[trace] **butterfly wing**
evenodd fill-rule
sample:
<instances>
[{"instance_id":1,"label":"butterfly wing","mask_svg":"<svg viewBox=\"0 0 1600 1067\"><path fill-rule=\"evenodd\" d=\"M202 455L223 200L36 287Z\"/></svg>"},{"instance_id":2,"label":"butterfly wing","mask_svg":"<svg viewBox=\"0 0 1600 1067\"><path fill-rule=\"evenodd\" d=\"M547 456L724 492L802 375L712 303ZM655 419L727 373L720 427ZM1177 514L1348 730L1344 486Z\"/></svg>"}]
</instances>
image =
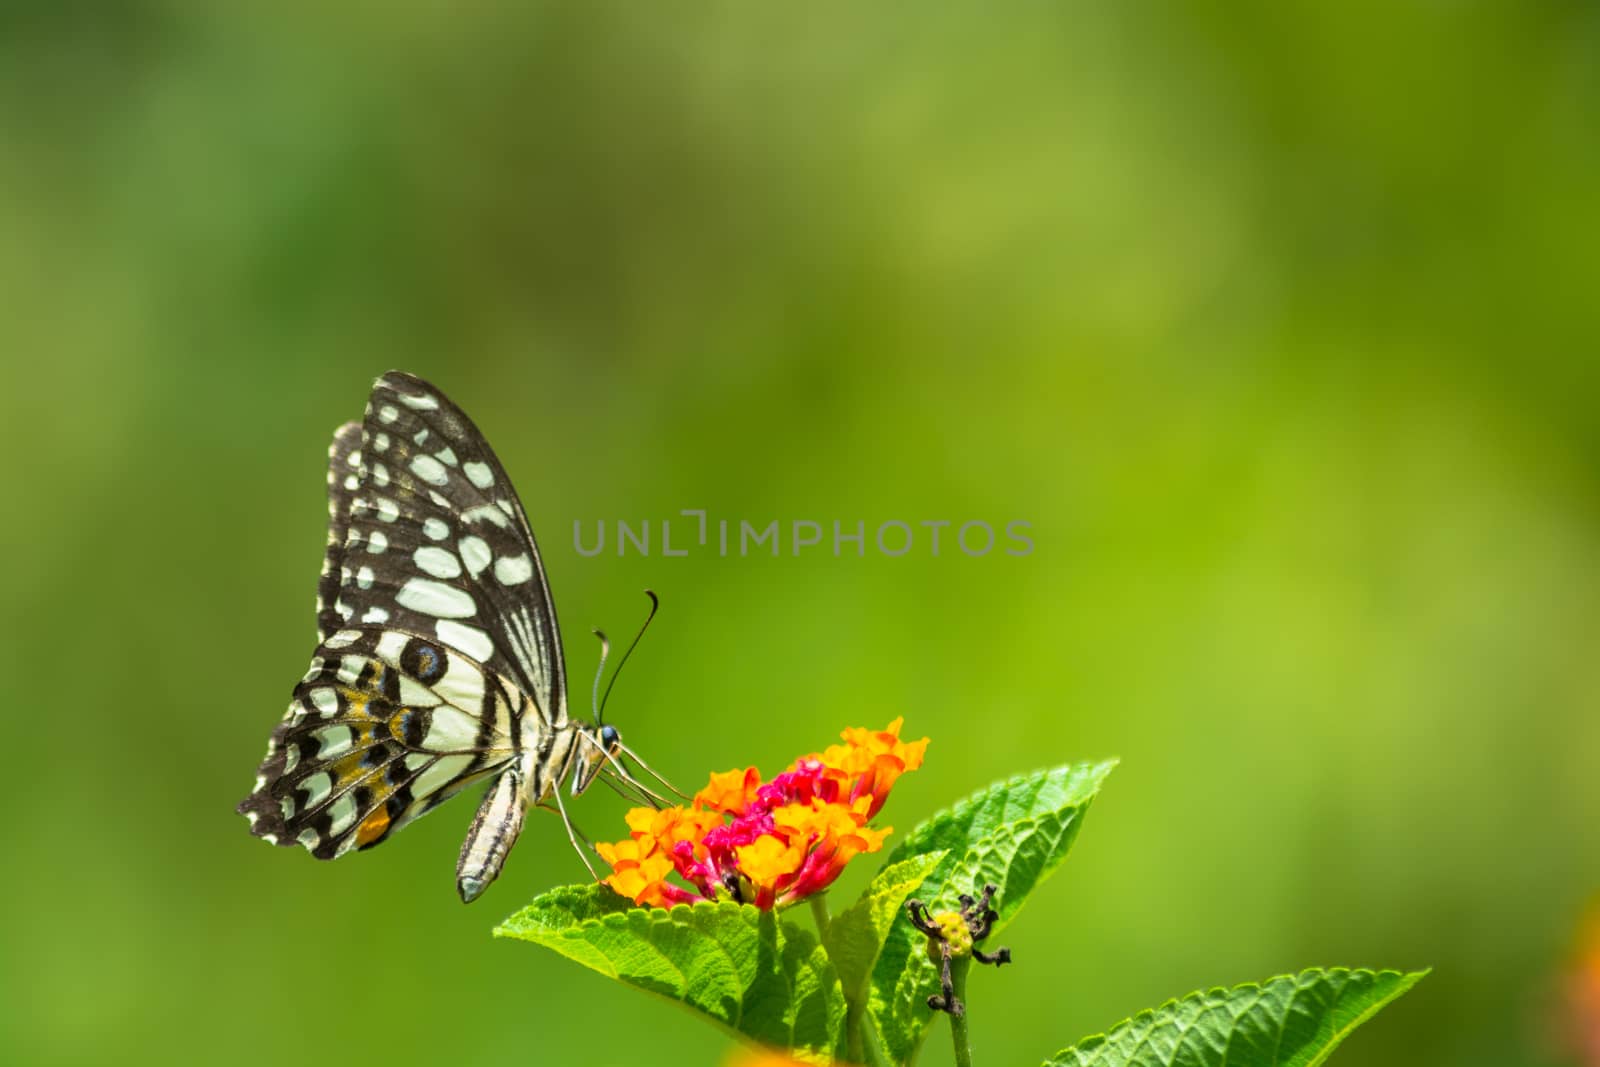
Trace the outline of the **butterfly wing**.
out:
<instances>
[{"instance_id":1,"label":"butterfly wing","mask_svg":"<svg viewBox=\"0 0 1600 1067\"><path fill-rule=\"evenodd\" d=\"M432 636L515 681L535 702L543 719L555 727L567 722L565 677L559 629L542 562L520 501L493 450L468 417L437 389L412 375L392 371L375 382L363 423L360 447L334 614L346 625L378 625Z\"/></svg>"},{"instance_id":2,"label":"butterfly wing","mask_svg":"<svg viewBox=\"0 0 1600 1067\"><path fill-rule=\"evenodd\" d=\"M321 645L273 737L255 789L240 806L256 834L281 845L302 844L318 858L331 859L357 848L369 848L469 785L512 766L520 753L520 722L524 699L511 682L430 638L384 629L339 630Z\"/></svg>"},{"instance_id":3,"label":"butterfly wing","mask_svg":"<svg viewBox=\"0 0 1600 1067\"><path fill-rule=\"evenodd\" d=\"M468 417L436 389L411 375L391 371L375 383L363 422L346 424L335 433L329 456L329 542L318 589L319 648L272 739L253 791L239 807L257 835L280 844L303 844L321 859L373 845L470 784L515 765L529 740L540 746L567 722L565 682L558 626L540 558L520 502L494 452Z\"/></svg>"}]
</instances>

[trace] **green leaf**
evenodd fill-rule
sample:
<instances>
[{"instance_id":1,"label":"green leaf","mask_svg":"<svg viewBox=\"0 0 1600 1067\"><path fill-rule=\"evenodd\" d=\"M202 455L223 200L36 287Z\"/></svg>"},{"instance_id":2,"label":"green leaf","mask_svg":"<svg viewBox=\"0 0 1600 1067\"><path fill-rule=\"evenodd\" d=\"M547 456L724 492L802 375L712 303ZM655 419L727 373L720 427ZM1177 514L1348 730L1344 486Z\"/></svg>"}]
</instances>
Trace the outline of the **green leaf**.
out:
<instances>
[{"instance_id":1,"label":"green leaf","mask_svg":"<svg viewBox=\"0 0 1600 1067\"><path fill-rule=\"evenodd\" d=\"M941 850L889 864L874 877L858 900L831 920L824 941L837 970L846 999L852 1003L862 1000L872 968L886 937L897 918L903 915L902 904L923 882L947 853Z\"/></svg>"},{"instance_id":2,"label":"green leaf","mask_svg":"<svg viewBox=\"0 0 1600 1067\"><path fill-rule=\"evenodd\" d=\"M664 909L635 907L602 886L568 886L546 893L496 928L495 935L538 943L605 975L691 1007L737 1033L772 1046L792 1049L824 1062L839 1053L846 1007L835 970L813 935L771 913L725 901Z\"/></svg>"},{"instance_id":3,"label":"green leaf","mask_svg":"<svg viewBox=\"0 0 1600 1067\"><path fill-rule=\"evenodd\" d=\"M1347 1034L1419 981L1427 973L1338 969L1311 969L1255 984L1198 992L1135 1016L1105 1034L1089 1037L1051 1058L1044 1067L1263 1067L1315 1067L1322 1064Z\"/></svg>"},{"instance_id":4,"label":"green leaf","mask_svg":"<svg viewBox=\"0 0 1600 1067\"><path fill-rule=\"evenodd\" d=\"M959 907L958 895L978 893L986 882L999 886L995 899L998 931L1017 914L1029 893L1065 859L1089 805L1116 761L1051 768L997 783L929 819L904 839L887 857L890 864L943 849L948 853L913 895L937 911ZM897 1063L904 1063L915 1053L932 1019L926 998L939 991L937 972L926 957L924 937L906 919L892 925L872 972L868 1012L888 1052Z\"/></svg>"}]
</instances>

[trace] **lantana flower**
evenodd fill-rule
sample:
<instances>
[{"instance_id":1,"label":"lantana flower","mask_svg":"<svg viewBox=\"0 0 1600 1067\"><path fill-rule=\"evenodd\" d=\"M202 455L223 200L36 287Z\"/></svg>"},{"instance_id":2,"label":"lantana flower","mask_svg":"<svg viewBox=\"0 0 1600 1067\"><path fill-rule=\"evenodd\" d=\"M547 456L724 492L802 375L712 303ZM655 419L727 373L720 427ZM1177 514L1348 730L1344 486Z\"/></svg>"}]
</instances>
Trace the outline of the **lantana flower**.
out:
<instances>
[{"instance_id":1,"label":"lantana flower","mask_svg":"<svg viewBox=\"0 0 1600 1067\"><path fill-rule=\"evenodd\" d=\"M763 781L755 766L713 774L688 807L636 808L628 812L629 839L595 846L613 871L603 882L638 905L663 906L729 898L767 910L793 903L827 889L855 855L879 851L892 827L870 827L899 775L922 766L928 738L906 743L899 735L903 720L898 718L881 731L853 728L841 732L842 743L799 758L770 781ZM688 886L668 880L674 874Z\"/></svg>"},{"instance_id":2,"label":"lantana flower","mask_svg":"<svg viewBox=\"0 0 1600 1067\"><path fill-rule=\"evenodd\" d=\"M1600 898L1592 904L1582 924L1576 953L1566 977L1566 991L1569 1004L1569 1033L1571 1050L1585 1067L1600 1067Z\"/></svg>"}]
</instances>

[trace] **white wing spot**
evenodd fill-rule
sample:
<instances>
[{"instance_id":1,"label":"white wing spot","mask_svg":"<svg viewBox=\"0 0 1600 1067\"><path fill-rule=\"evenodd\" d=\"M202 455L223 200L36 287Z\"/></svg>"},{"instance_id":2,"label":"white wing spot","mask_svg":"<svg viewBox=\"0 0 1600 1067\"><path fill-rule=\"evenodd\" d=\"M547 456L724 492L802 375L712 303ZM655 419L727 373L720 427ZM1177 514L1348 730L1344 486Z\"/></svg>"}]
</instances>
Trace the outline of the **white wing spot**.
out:
<instances>
[{"instance_id":1,"label":"white wing spot","mask_svg":"<svg viewBox=\"0 0 1600 1067\"><path fill-rule=\"evenodd\" d=\"M332 783L330 775L326 771L309 777L302 782L298 788L307 792L308 796L305 805L307 809L315 806L329 795Z\"/></svg>"},{"instance_id":2,"label":"white wing spot","mask_svg":"<svg viewBox=\"0 0 1600 1067\"><path fill-rule=\"evenodd\" d=\"M508 586L520 584L529 580L534 572L531 559L525 553L514 556L503 557L495 561L494 571L496 579L503 585Z\"/></svg>"},{"instance_id":3,"label":"white wing spot","mask_svg":"<svg viewBox=\"0 0 1600 1067\"><path fill-rule=\"evenodd\" d=\"M439 486L447 485L449 477L445 466L432 456L425 454L419 454L413 458L410 464L411 469L418 477L431 484Z\"/></svg>"},{"instance_id":4,"label":"white wing spot","mask_svg":"<svg viewBox=\"0 0 1600 1067\"><path fill-rule=\"evenodd\" d=\"M376 499L377 518L386 523L392 523L398 518L399 512L398 505L391 499L380 497Z\"/></svg>"},{"instance_id":5,"label":"white wing spot","mask_svg":"<svg viewBox=\"0 0 1600 1067\"><path fill-rule=\"evenodd\" d=\"M320 743L316 758L325 760L339 756L353 749L354 733L352 727L341 725L323 728L315 733Z\"/></svg>"},{"instance_id":6,"label":"white wing spot","mask_svg":"<svg viewBox=\"0 0 1600 1067\"><path fill-rule=\"evenodd\" d=\"M292 818L295 812L295 804L291 796L286 796L280 799L280 809L282 814L282 818L286 821Z\"/></svg>"},{"instance_id":7,"label":"white wing spot","mask_svg":"<svg viewBox=\"0 0 1600 1067\"><path fill-rule=\"evenodd\" d=\"M357 449L351 451L346 457L346 464L353 469L359 469L361 464L362 456L361 450Z\"/></svg>"},{"instance_id":8,"label":"white wing spot","mask_svg":"<svg viewBox=\"0 0 1600 1067\"><path fill-rule=\"evenodd\" d=\"M358 476L354 474L349 474L344 480L343 486L345 490L353 492L359 488L360 484Z\"/></svg>"},{"instance_id":9,"label":"white wing spot","mask_svg":"<svg viewBox=\"0 0 1600 1067\"><path fill-rule=\"evenodd\" d=\"M385 404L380 409L378 415L380 421L386 424L392 424L398 417L398 409L391 405Z\"/></svg>"},{"instance_id":10,"label":"white wing spot","mask_svg":"<svg viewBox=\"0 0 1600 1067\"><path fill-rule=\"evenodd\" d=\"M425 394L415 396L404 394L398 394L401 402L414 410L435 410L439 406L436 398L431 395Z\"/></svg>"},{"instance_id":11,"label":"white wing spot","mask_svg":"<svg viewBox=\"0 0 1600 1067\"><path fill-rule=\"evenodd\" d=\"M463 590L430 579L410 578L395 597L398 603L409 609L438 618L464 618L473 616L476 611L476 605L471 595Z\"/></svg>"},{"instance_id":12,"label":"white wing spot","mask_svg":"<svg viewBox=\"0 0 1600 1067\"><path fill-rule=\"evenodd\" d=\"M389 436L385 433L381 433L376 434L372 441L372 446L375 450L380 452L385 451L389 448L390 442Z\"/></svg>"},{"instance_id":13,"label":"white wing spot","mask_svg":"<svg viewBox=\"0 0 1600 1067\"><path fill-rule=\"evenodd\" d=\"M447 549L432 545L418 547L413 554L413 561L420 570L434 578L447 579L458 577L461 572L461 562Z\"/></svg>"},{"instance_id":14,"label":"white wing spot","mask_svg":"<svg viewBox=\"0 0 1600 1067\"><path fill-rule=\"evenodd\" d=\"M408 636L392 631L379 634L377 644L376 654L378 658L390 663L397 661L408 640Z\"/></svg>"},{"instance_id":15,"label":"white wing spot","mask_svg":"<svg viewBox=\"0 0 1600 1067\"><path fill-rule=\"evenodd\" d=\"M437 695L428 686L409 675L401 673L400 678L400 700L403 705L414 708L433 708L441 702Z\"/></svg>"},{"instance_id":16,"label":"white wing spot","mask_svg":"<svg viewBox=\"0 0 1600 1067\"><path fill-rule=\"evenodd\" d=\"M364 590L370 589L374 581L375 577L374 573L370 567L362 566L357 573L356 579L358 587Z\"/></svg>"},{"instance_id":17,"label":"white wing spot","mask_svg":"<svg viewBox=\"0 0 1600 1067\"><path fill-rule=\"evenodd\" d=\"M444 521L435 517L429 517L423 523L423 533L432 540L442 540L449 535L449 527Z\"/></svg>"},{"instance_id":18,"label":"white wing spot","mask_svg":"<svg viewBox=\"0 0 1600 1067\"><path fill-rule=\"evenodd\" d=\"M332 636L325 642L325 646L332 649L344 648L354 643L361 635L359 631L353 630L340 630Z\"/></svg>"},{"instance_id":19,"label":"white wing spot","mask_svg":"<svg viewBox=\"0 0 1600 1067\"><path fill-rule=\"evenodd\" d=\"M387 486L390 480L388 472L385 466L381 464L374 463L371 468L375 486L382 487Z\"/></svg>"},{"instance_id":20,"label":"white wing spot","mask_svg":"<svg viewBox=\"0 0 1600 1067\"><path fill-rule=\"evenodd\" d=\"M493 641L486 632L474 626L449 620L439 620L435 626L436 635L446 645L459 650L479 662L487 662L494 650Z\"/></svg>"},{"instance_id":21,"label":"white wing spot","mask_svg":"<svg viewBox=\"0 0 1600 1067\"><path fill-rule=\"evenodd\" d=\"M320 837L317 831L313 828L307 828L300 833L297 838L298 842L308 849L314 849L320 842Z\"/></svg>"},{"instance_id":22,"label":"white wing spot","mask_svg":"<svg viewBox=\"0 0 1600 1067\"><path fill-rule=\"evenodd\" d=\"M370 608L362 617L361 621L365 623L382 625L387 623L389 619L389 613L385 608L375 606Z\"/></svg>"},{"instance_id":23,"label":"white wing spot","mask_svg":"<svg viewBox=\"0 0 1600 1067\"><path fill-rule=\"evenodd\" d=\"M475 747L480 725L480 718L451 705L441 705L433 710L428 731L423 740L421 748L435 752L468 751Z\"/></svg>"},{"instance_id":24,"label":"white wing spot","mask_svg":"<svg viewBox=\"0 0 1600 1067\"><path fill-rule=\"evenodd\" d=\"M451 448L447 446L435 454L437 459L447 466L455 467L458 463L458 459Z\"/></svg>"},{"instance_id":25,"label":"white wing spot","mask_svg":"<svg viewBox=\"0 0 1600 1067\"><path fill-rule=\"evenodd\" d=\"M353 824L357 811L356 798L352 792L347 792L331 805L329 810L332 821L329 832L331 836L336 837L344 832Z\"/></svg>"},{"instance_id":26,"label":"white wing spot","mask_svg":"<svg viewBox=\"0 0 1600 1067\"><path fill-rule=\"evenodd\" d=\"M470 535L461 539L458 545L463 561L474 579L488 566L492 559L492 553L487 543L480 538Z\"/></svg>"},{"instance_id":27,"label":"white wing spot","mask_svg":"<svg viewBox=\"0 0 1600 1067\"><path fill-rule=\"evenodd\" d=\"M333 689L326 687L320 687L312 690L311 695L312 703L324 717L332 716L338 709L337 697Z\"/></svg>"},{"instance_id":28,"label":"white wing spot","mask_svg":"<svg viewBox=\"0 0 1600 1067\"><path fill-rule=\"evenodd\" d=\"M436 762L419 776L411 787L412 796L420 799L428 797L446 786L460 774L466 771L472 760L470 755L452 755L438 758Z\"/></svg>"},{"instance_id":29,"label":"white wing spot","mask_svg":"<svg viewBox=\"0 0 1600 1067\"><path fill-rule=\"evenodd\" d=\"M467 522L474 522L484 520L503 529L509 528L510 524L506 514L492 504L483 504L467 509L461 513L461 518Z\"/></svg>"},{"instance_id":30,"label":"white wing spot","mask_svg":"<svg viewBox=\"0 0 1600 1067\"><path fill-rule=\"evenodd\" d=\"M367 551L372 554L380 554L384 552L389 544L386 535L380 530L374 530L368 540Z\"/></svg>"},{"instance_id":31,"label":"white wing spot","mask_svg":"<svg viewBox=\"0 0 1600 1067\"><path fill-rule=\"evenodd\" d=\"M472 484L479 489L487 489L493 485L493 476L492 471L488 464L481 462L473 461L465 464L462 469Z\"/></svg>"}]
</instances>

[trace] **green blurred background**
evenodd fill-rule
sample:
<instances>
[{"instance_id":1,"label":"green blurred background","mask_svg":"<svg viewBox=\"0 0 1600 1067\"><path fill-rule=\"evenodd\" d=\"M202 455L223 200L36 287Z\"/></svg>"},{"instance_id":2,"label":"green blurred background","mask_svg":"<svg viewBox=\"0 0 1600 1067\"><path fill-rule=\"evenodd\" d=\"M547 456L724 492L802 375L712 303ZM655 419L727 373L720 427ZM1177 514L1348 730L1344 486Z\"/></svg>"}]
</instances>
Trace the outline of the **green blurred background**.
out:
<instances>
[{"instance_id":1,"label":"green blurred background","mask_svg":"<svg viewBox=\"0 0 1600 1067\"><path fill-rule=\"evenodd\" d=\"M597 652L586 628L632 629L652 585L666 605L611 706L629 738L682 783L748 760L771 770L850 725L901 715L934 745L885 812L902 830L955 797L1019 769L1078 758L1123 757L1067 865L1004 936L1018 962L974 986L980 1061L1024 1065L1167 996L1326 962L1436 968L1432 978L1346 1046L1343 1063L1553 1064L1551 990L1600 873L1600 476L1600 63L1600 8L1577 2L862 5L443 3L225 5L54 1L0 7L0 261L8 767L0 1040L9 1062L715 1064L729 1042L687 1014L525 945L489 939L490 926L543 888L582 876L555 819L534 819L499 885L469 909L453 895L453 860L473 802L459 801L383 848L333 865L261 845L233 812L311 647L327 436L390 366L429 376L476 416L514 476L542 540L580 691ZM669 518L684 507L751 520L1032 522L1033 554L675 558L577 554L571 524ZM589 833L621 829L609 794L578 805Z\"/></svg>"}]
</instances>

